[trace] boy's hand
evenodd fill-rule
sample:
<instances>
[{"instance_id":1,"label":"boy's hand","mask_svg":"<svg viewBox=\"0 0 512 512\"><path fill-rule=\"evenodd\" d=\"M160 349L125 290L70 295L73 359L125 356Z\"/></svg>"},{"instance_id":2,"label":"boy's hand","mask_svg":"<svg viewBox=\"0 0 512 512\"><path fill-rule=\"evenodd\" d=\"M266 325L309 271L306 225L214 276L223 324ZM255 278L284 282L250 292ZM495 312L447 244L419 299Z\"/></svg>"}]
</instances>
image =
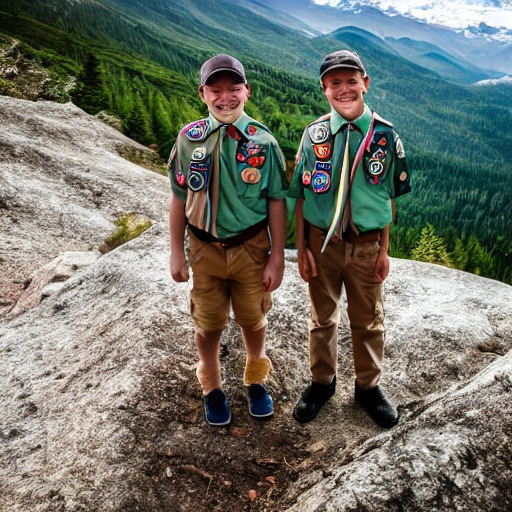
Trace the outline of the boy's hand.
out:
<instances>
[{"instance_id":1,"label":"boy's hand","mask_svg":"<svg viewBox=\"0 0 512 512\"><path fill-rule=\"evenodd\" d=\"M171 253L170 262L170 267L171 275L174 281L179 283L182 282L187 282L189 279L189 274L186 262L185 254L177 254Z\"/></svg>"},{"instance_id":2,"label":"boy's hand","mask_svg":"<svg viewBox=\"0 0 512 512\"><path fill-rule=\"evenodd\" d=\"M390 267L390 261L386 250L381 250L378 255L375 267L375 275L378 281L378 282L382 283L387 277L389 273Z\"/></svg>"},{"instance_id":3,"label":"boy's hand","mask_svg":"<svg viewBox=\"0 0 512 512\"><path fill-rule=\"evenodd\" d=\"M271 292L277 289L280 285L282 281L284 272L284 257L282 254L278 255L277 252L271 252L269 259L263 273L263 279L262 281L265 292Z\"/></svg>"},{"instance_id":4,"label":"boy's hand","mask_svg":"<svg viewBox=\"0 0 512 512\"><path fill-rule=\"evenodd\" d=\"M309 282L310 278L318 275L315 261L313 255L307 246L302 249L299 248L298 253L298 261L299 273L301 277L305 282Z\"/></svg>"}]
</instances>

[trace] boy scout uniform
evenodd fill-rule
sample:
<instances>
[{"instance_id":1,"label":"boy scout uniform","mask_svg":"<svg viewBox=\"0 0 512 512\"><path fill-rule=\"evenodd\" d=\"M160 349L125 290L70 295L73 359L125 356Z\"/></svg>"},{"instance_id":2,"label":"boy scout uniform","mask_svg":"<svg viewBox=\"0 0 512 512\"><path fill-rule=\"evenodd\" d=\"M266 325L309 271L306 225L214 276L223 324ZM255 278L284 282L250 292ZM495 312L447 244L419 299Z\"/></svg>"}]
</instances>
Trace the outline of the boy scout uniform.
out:
<instances>
[{"instance_id":1,"label":"boy scout uniform","mask_svg":"<svg viewBox=\"0 0 512 512\"><path fill-rule=\"evenodd\" d=\"M297 158L297 165L290 187L288 197L304 199L303 210L307 243L315 258L318 276L310 279L311 318L309 323L310 341L310 362L313 381L330 385L337 368L337 334L340 309L339 302L343 284L346 290L352 337L355 371L357 384L366 390L377 386L381 373L384 340L383 313L381 286L374 274L375 264L379 250L380 231L392 221L392 204L391 200L410 191L409 176L402 144L391 124L375 114L366 105L363 113L356 121L346 122L333 108L330 114L310 124L304 132ZM346 140L349 136L350 165L361 143L366 146L351 182L346 184L346 204L350 214L350 224L326 243L325 237L336 214L336 202L341 189L340 185Z\"/></svg>"},{"instance_id":2,"label":"boy scout uniform","mask_svg":"<svg viewBox=\"0 0 512 512\"><path fill-rule=\"evenodd\" d=\"M235 320L241 327L257 330L266 325L265 314L271 306L270 294L263 290L262 273L268 259L270 244L267 226L267 200L286 198L288 183L286 178L284 157L274 137L265 126L243 113L239 119L231 125L222 124L213 116L192 123L184 127L179 134L169 160L168 167L173 193L184 202L190 237L189 258L194 277L191 295L191 313L198 329L203 332L222 331L227 325L230 299L232 304ZM224 284L225 280L230 280L229 287Z\"/></svg>"}]
</instances>

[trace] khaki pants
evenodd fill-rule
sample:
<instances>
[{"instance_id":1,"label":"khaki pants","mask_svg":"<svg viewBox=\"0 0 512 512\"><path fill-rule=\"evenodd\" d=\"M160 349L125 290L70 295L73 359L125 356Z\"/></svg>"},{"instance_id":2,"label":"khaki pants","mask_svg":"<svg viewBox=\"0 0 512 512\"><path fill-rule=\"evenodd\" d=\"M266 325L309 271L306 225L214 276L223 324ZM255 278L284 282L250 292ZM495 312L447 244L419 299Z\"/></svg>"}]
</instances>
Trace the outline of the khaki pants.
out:
<instances>
[{"instance_id":1,"label":"khaki pants","mask_svg":"<svg viewBox=\"0 0 512 512\"><path fill-rule=\"evenodd\" d=\"M340 298L342 289L345 285L352 338L355 374L358 385L364 389L371 389L377 385L381 376L384 342L383 309L381 287L375 276L375 265L379 249L379 242L351 243L347 241L330 242L322 255L320 251L324 236L324 232L310 225L309 247L315 259L318 276L310 279L309 286L311 309L309 328L310 350L310 367L313 380L320 383L329 384L337 371L337 334L340 315Z\"/></svg>"},{"instance_id":2,"label":"khaki pants","mask_svg":"<svg viewBox=\"0 0 512 512\"><path fill-rule=\"evenodd\" d=\"M271 294L264 291L262 282L264 269L267 263L270 244L268 232L264 229L252 238L235 247L226 249L215 243L207 243L199 241L189 230L189 258L193 276L193 285L190 296L190 311L198 331L203 334L222 331L227 327L230 305L233 309L235 322L241 327L256 331L266 326L266 314L271 308Z\"/></svg>"}]
</instances>

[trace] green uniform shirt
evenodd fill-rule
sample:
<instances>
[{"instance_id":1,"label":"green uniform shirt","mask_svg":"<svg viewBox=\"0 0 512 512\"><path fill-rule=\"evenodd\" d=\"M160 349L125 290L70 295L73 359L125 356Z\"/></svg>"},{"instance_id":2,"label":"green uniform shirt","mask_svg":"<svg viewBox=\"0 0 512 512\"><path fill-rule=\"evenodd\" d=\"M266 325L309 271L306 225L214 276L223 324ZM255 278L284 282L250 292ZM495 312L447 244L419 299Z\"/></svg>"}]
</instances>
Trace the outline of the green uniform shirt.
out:
<instances>
[{"instance_id":1,"label":"green uniform shirt","mask_svg":"<svg viewBox=\"0 0 512 512\"><path fill-rule=\"evenodd\" d=\"M294 198L304 198L303 216L308 222L327 231L333 218L343 162L346 135L350 132L350 169L360 141L368 131L373 114L367 105L359 118L350 123L344 119L333 109L329 115L325 116L310 124L304 132L297 156L297 165L292 179L288 196ZM357 229L361 232L383 228L392 221L392 208L391 199L410 191L409 175L402 144L391 124L376 115L373 136L359 163L350 191L351 219ZM319 177L324 181L313 184L314 171L325 174ZM347 130L346 123L355 125L356 129ZM326 179L330 184L325 185Z\"/></svg>"},{"instance_id":2,"label":"green uniform shirt","mask_svg":"<svg viewBox=\"0 0 512 512\"><path fill-rule=\"evenodd\" d=\"M265 126L244 113L233 125L235 129L222 124L210 114L208 118L187 125L180 131L168 162L168 167L173 193L184 202L193 201L196 193L204 196L204 201L198 201L198 208L205 210L199 214L203 221L197 227L223 239L235 236L266 218L268 213L267 199L281 199L286 197L288 186L285 169L285 160L275 138ZM214 159L216 143L220 143L219 170L219 186L215 227L213 225L215 195L212 191Z\"/></svg>"}]
</instances>

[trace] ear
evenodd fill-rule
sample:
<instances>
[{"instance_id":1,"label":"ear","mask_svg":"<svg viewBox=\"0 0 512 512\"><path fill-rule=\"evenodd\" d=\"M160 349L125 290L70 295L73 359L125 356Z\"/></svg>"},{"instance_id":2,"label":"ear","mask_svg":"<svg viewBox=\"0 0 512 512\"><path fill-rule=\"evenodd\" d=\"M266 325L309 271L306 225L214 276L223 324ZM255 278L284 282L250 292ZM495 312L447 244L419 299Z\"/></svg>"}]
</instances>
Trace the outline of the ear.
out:
<instances>
[{"instance_id":1,"label":"ear","mask_svg":"<svg viewBox=\"0 0 512 512\"><path fill-rule=\"evenodd\" d=\"M247 97L248 99L251 95L251 88L250 84L246 84L247 93Z\"/></svg>"},{"instance_id":2,"label":"ear","mask_svg":"<svg viewBox=\"0 0 512 512\"><path fill-rule=\"evenodd\" d=\"M204 86L199 86L198 91L200 97L203 102L205 102L204 97Z\"/></svg>"},{"instance_id":3,"label":"ear","mask_svg":"<svg viewBox=\"0 0 512 512\"><path fill-rule=\"evenodd\" d=\"M367 76L363 79L364 83L364 89L363 93L366 94L368 91L370 84L370 78L371 77Z\"/></svg>"},{"instance_id":4,"label":"ear","mask_svg":"<svg viewBox=\"0 0 512 512\"><path fill-rule=\"evenodd\" d=\"M322 79L320 79L320 83L322 91L325 92L325 87L324 83Z\"/></svg>"}]
</instances>

